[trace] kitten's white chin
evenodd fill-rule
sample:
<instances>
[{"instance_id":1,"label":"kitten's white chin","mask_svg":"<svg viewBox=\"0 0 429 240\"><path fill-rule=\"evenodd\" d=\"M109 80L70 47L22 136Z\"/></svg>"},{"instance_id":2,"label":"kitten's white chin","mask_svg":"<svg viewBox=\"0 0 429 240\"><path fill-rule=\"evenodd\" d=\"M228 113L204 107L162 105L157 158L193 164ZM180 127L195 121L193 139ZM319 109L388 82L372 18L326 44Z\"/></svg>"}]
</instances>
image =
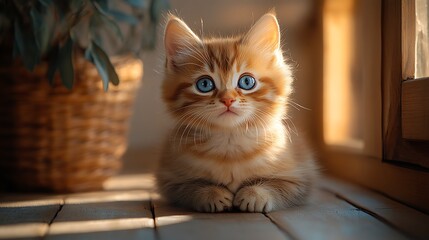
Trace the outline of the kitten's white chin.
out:
<instances>
[{"instance_id":1,"label":"kitten's white chin","mask_svg":"<svg viewBox=\"0 0 429 240\"><path fill-rule=\"evenodd\" d=\"M220 113L214 120L216 124L217 125L221 127L230 128L235 127L241 123L243 119L243 116L240 114L234 111L224 111Z\"/></svg>"}]
</instances>

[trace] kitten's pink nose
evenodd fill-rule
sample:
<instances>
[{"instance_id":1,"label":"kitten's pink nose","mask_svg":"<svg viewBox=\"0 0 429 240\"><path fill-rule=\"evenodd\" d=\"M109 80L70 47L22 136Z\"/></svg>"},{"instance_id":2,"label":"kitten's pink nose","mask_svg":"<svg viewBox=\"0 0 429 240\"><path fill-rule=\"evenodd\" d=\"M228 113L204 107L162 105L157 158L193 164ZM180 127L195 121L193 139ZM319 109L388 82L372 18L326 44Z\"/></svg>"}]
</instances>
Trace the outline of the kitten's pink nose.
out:
<instances>
[{"instance_id":1,"label":"kitten's pink nose","mask_svg":"<svg viewBox=\"0 0 429 240\"><path fill-rule=\"evenodd\" d=\"M220 100L225 106L229 107L233 104L232 103L236 101L235 99L231 98L221 98Z\"/></svg>"}]
</instances>

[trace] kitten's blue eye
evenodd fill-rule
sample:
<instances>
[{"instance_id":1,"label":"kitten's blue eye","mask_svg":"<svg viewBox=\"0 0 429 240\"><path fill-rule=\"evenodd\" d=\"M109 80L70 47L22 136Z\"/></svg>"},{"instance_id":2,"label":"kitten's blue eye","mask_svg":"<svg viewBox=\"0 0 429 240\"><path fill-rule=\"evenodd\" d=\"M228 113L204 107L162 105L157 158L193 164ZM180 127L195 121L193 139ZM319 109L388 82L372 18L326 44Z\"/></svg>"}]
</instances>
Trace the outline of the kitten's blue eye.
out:
<instances>
[{"instance_id":1,"label":"kitten's blue eye","mask_svg":"<svg viewBox=\"0 0 429 240\"><path fill-rule=\"evenodd\" d=\"M244 75L239 79L238 83L238 87L245 90L250 90L255 87L256 83L256 82L255 78L249 75Z\"/></svg>"},{"instance_id":2,"label":"kitten's blue eye","mask_svg":"<svg viewBox=\"0 0 429 240\"><path fill-rule=\"evenodd\" d=\"M199 91L203 93L206 93L212 91L215 87L213 80L212 80L209 78L205 77L200 79L196 82L196 86Z\"/></svg>"}]
</instances>

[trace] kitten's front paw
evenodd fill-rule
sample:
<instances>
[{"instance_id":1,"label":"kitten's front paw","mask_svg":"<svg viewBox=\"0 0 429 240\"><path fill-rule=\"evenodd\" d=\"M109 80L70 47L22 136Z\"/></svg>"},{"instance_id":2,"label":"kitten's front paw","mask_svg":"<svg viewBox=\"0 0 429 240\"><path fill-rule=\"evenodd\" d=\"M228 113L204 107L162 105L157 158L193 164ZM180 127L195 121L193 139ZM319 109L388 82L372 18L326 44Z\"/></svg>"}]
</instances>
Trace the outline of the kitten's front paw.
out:
<instances>
[{"instance_id":1,"label":"kitten's front paw","mask_svg":"<svg viewBox=\"0 0 429 240\"><path fill-rule=\"evenodd\" d=\"M269 212L273 210L273 200L271 195L268 190L260 186L248 186L244 187L238 191L234 199L233 204L234 206L239 208L241 211L254 212Z\"/></svg>"},{"instance_id":2,"label":"kitten's front paw","mask_svg":"<svg viewBox=\"0 0 429 240\"><path fill-rule=\"evenodd\" d=\"M196 194L200 194L199 200L196 204L195 209L201 212L220 212L228 210L232 208L233 194L229 190L224 187L216 186L207 186L199 190Z\"/></svg>"}]
</instances>

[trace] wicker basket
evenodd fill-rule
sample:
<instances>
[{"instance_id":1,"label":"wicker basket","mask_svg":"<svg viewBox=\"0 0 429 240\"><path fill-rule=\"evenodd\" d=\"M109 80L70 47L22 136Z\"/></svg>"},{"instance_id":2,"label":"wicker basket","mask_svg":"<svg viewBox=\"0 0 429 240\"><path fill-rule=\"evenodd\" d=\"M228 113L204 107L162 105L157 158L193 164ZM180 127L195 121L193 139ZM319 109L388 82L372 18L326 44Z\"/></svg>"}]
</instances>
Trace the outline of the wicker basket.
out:
<instances>
[{"instance_id":1,"label":"wicker basket","mask_svg":"<svg viewBox=\"0 0 429 240\"><path fill-rule=\"evenodd\" d=\"M94 66L80 58L75 59L75 84L71 92L60 84L60 78L56 79L56 83L52 88L45 77L47 65L43 63L32 72L27 71L19 64L0 68L0 175L2 183L15 190L39 190L61 192L72 192L98 189L102 187L103 181L117 172L121 166L121 158L126 146L126 138L128 123L137 88L142 79L143 69L141 61L130 57L123 57L112 60L121 82L117 87L110 84L108 92L104 92L101 80Z\"/></svg>"}]
</instances>

